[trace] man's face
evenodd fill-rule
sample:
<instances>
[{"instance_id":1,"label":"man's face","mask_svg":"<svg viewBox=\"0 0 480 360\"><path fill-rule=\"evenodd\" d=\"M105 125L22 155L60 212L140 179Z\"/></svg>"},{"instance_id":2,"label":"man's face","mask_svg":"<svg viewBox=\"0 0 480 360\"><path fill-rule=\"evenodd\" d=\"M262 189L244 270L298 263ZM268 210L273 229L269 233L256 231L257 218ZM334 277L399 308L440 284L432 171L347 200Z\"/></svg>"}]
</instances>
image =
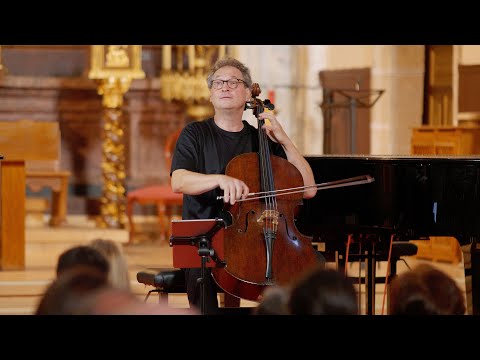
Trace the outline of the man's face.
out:
<instances>
[{"instance_id":1,"label":"man's face","mask_svg":"<svg viewBox=\"0 0 480 360\"><path fill-rule=\"evenodd\" d=\"M210 90L211 97L211 101L215 109L225 109L223 110L244 108L245 103L250 97L250 91L243 82L242 73L237 68L230 66L225 66L216 71L213 77L213 84ZM231 79L230 83L226 82ZM231 85L236 86L234 89Z\"/></svg>"}]
</instances>

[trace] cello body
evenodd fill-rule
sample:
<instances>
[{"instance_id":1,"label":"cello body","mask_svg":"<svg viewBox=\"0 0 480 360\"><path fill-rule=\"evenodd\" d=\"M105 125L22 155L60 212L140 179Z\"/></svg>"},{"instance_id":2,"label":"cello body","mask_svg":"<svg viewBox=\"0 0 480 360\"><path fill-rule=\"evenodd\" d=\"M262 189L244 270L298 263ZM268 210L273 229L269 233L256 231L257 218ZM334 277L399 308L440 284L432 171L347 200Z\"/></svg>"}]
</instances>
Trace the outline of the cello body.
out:
<instances>
[{"instance_id":1,"label":"cello body","mask_svg":"<svg viewBox=\"0 0 480 360\"><path fill-rule=\"evenodd\" d=\"M277 197L276 196L260 198L256 200L237 202L229 210L232 217L232 224L226 228L224 236L224 266L213 269L212 274L218 285L227 292L237 297L257 302L265 287L272 285L286 285L294 280L305 271L318 264L317 256L312 244L312 239L299 233L294 222L295 209L302 204L303 193L296 193ZM262 169L260 155L256 153L248 153L237 156L228 163L225 174L240 179L248 185L251 192L258 192L265 191L265 169ZM274 177L274 183L275 189L285 189L303 186L303 179L297 168L286 160L278 156L268 155L271 173Z\"/></svg>"}]
</instances>

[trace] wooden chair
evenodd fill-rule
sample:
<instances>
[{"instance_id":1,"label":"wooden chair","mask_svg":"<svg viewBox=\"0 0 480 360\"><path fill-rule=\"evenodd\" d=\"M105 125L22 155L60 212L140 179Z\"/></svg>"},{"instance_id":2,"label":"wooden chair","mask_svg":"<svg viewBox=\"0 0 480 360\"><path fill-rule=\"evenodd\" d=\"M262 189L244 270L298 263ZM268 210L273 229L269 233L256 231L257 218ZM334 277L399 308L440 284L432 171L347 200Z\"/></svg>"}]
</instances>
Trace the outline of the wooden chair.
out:
<instances>
[{"instance_id":1,"label":"wooden chair","mask_svg":"<svg viewBox=\"0 0 480 360\"><path fill-rule=\"evenodd\" d=\"M135 233L135 226L133 220L133 211L135 203L142 205L149 204L155 204L157 208L158 217L161 233L168 242L170 235L170 222L173 215L173 208L181 209L183 201L183 194L179 193L174 193L171 187L170 183L163 185L157 185L147 186L127 192L127 204L126 208L129 226L129 243L133 243L133 237ZM168 136L165 145L164 150L166 169L170 170L171 160L176 143L182 129L179 129Z\"/></svg>"},{"instance_id":2,"label":"wooden chair","mask_svg":"<svg viewBox=\"0 0 480 360\"><path fill-rule=\"evenodd\" d=\"M60 170L61 140L59 125L57 121L38 121L27 119L24 120L8 121L0 121L0 148L2 153L6 159L20 159L25 161L25 178L26 187L32 191L36 192L45 187L50 188L52 192L50 226L58 226L66 221L69 171Z\"/></svg>"}]
</instances>

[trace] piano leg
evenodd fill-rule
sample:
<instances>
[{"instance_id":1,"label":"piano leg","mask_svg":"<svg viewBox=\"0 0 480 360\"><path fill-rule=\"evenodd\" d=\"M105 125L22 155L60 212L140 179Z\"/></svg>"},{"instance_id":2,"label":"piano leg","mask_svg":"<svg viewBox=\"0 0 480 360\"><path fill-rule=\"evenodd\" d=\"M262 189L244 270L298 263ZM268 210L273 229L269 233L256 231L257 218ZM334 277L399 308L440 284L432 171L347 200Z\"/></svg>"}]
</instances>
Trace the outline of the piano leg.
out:
<instances>
[{"instance_id":1,"label":"piano leg","mask_svg":"<svg viewBox=\"0 0 480 360\"><path fill-rule=\"evenodd\" d=\"M392 244L396 238L396 234L390 234L389 238L384 234L371 234L365 235L365 234L355 237L352 233L348 237L344 266L346 270L350 256L359 261L359 267L363 262L365 265L365 270L363 282L365 286L365 293L366 315L375 315L376 311L376 286L377 282L376 267L377 261L378 259L387 261L387 273L385 277L386 284L389 282L392 268L392 261L395 262L399 259L391 259L392 253ZM360 244L358 254L349 254L349 250L350 244L355 241ZM381 253L382 244L378 243L382 240L386 240L384 246L389 244L388 249L389 247L387 259L384 259ZM382 303L382 315L384 309ZM359 311L361 311L361 307L359 304ZM359 278L359 287L361 283ZM384 300L386 294L384 292Z\"/></svg>"},{"instance_id":2,"label":"piano leg","mask_svg":"<svg viewBox=\"0 0 480 360\"><path fill-rule=\"evenodd\" d=\"M479 294L480 290L480 244L476 240L471 243L471 284L472 290L471 288L472 296L472 311L473 315L480 315L480 298Z\"/></svg>"},{"instance_id":3,"label":"piano leg","mask_svg":"<svg viewBox=\"0 0 480 360\"><path fill-rule=\"evenodd\" d=\"M365 293L366 315L375 315L376 272L376 261L375 236L370 236L360 235L360 238L355 238L354 234L350 234L348 238L345 261L344 264L345 269L347 269L349 258L350 256L358 260L360 270L363 263L365 266L365 272L363 281L365 288ZM349 250L350 244L354 241L359 242L359 254L349 254ZM359 312L361 309L361 302L359 302ZM361 289L361 281L359 281L359 289Z\"/></svg>"},{"instance_id":4,"label":"piano leg","mask_svg":"<svg viewBox=\"0 0 480 360\"><path fill-rule=\"evenodd\" d=\"M376 281L375 282L376 274L376 264L375 245L372 241L370 248L366 250L366 267L365 284L366 306L367 315L375 315L375 303Z\"/></svg>"}]
</instances>

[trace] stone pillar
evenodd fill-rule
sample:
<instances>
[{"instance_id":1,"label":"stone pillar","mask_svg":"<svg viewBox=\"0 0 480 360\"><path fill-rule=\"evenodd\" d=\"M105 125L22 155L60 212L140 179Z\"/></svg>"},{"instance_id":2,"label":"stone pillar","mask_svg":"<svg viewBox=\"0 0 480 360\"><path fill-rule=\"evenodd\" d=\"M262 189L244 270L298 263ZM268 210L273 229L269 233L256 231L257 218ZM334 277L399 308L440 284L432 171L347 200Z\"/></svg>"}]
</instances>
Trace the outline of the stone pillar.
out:
<instances>
[{"instance_id":1,"label":"stone pillar","mask_svg":"<svg viewBox=\"0 0 480 360\"><path fill-rule=\"evenodd\" d=\"M259 97L263 99L267 97L270 90L275 92L275 104L278 118L287 133L303 154L321 154L323 133L321 111L319 107L321 100L321 91L318 79L318 73L324 64L324 46L288 45L272 45L268 46L235 46L231 54L248 66L251 71L253 81L259 83L262 92ZM249 110L244 114L244 118L256 127L256 120Z\"/></svg>"},{"instance_id":2,"label":"stone pillar","mask_svg":"<svg viewBox=\"0 0 480 360\"><path fill-rule=\"evenodd\" d=\"M371 153L379 155L410 155L411 131L413 127L420 126L422 122L424 70L424 45L375 45L374 50L372 73L372 82L371 87L375 89L384 89L385 93L371 111Z\"/></svg>"}]
</instances>

